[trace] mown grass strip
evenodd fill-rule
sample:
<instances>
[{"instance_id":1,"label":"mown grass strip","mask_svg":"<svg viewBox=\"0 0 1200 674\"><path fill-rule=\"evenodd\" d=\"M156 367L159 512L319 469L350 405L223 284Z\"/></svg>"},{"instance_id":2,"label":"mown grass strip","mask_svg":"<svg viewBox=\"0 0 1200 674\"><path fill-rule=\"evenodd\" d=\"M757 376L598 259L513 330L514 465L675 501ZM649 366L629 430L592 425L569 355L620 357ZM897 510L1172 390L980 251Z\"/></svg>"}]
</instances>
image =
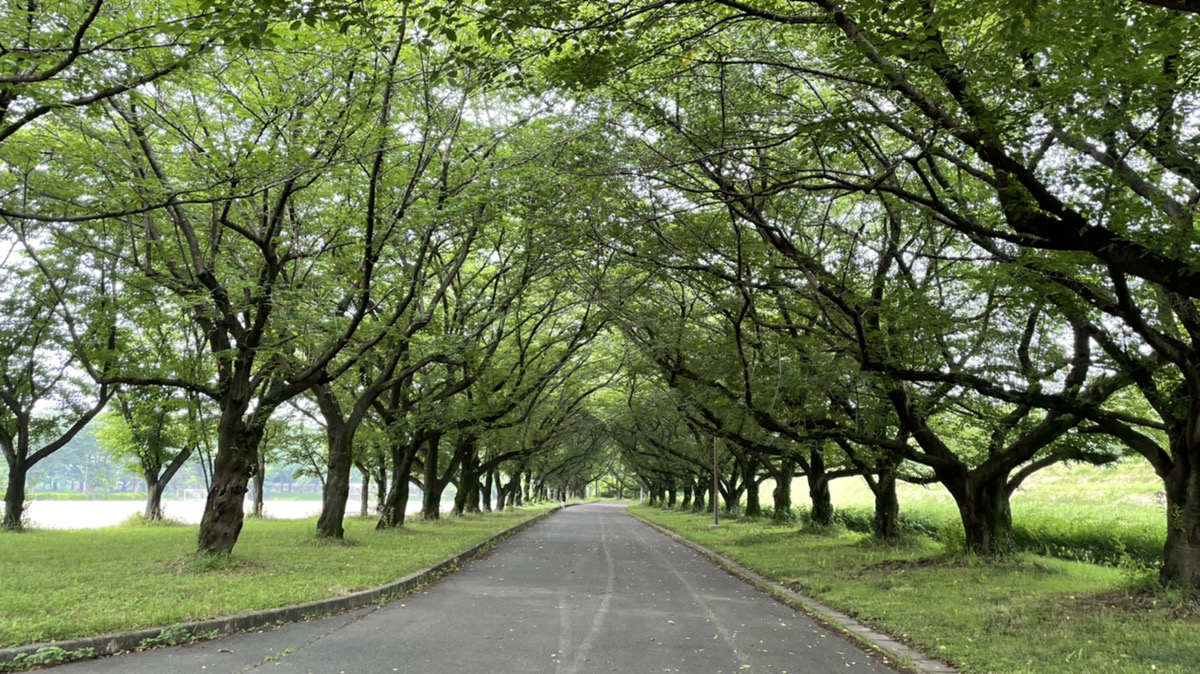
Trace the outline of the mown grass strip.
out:
<instances>
[{"instance_id":1,"label":"mown grass strip","mask_svg":"<svg viewBox=\"0 0 1200 674\"><path fill-rule=\"evenodd\" d=\"M0 648L187 622L308 602L375 587L427 567L554 507L547 505L431 522L415 521L396 531L375 532L375 518L346 519L346 543L329 543L314 539L315 520L267 521L248 520L231 559L197 559L193 554L198 527L118 527L98 530L40 531L0 535L0 567L6 571L0 590Z\"/></svg>"},{"instance_id":2,"label":"mown grass strip","mask_svg":"<svg viewBox=\"0 0 1200 674\"><path fill-rule=\"evenodd\" d=\"M1099 673L1165 672L1179 674L1200 671L1200 606L1180 595L1132 595L1127 589L1139 579L1120 569L1024 554L1000 563L945 557L936 543L923 537L909 537L901 547L880 546L862 535L845 532L806 533L793 527L774 527L759 521L723 520L721 528L709 530L709 517L635 506L636 513L718 552L763 575L844 612L871 627L899 638L925 654L945 660L967 673Z\"/></svg>"}]
</instances>

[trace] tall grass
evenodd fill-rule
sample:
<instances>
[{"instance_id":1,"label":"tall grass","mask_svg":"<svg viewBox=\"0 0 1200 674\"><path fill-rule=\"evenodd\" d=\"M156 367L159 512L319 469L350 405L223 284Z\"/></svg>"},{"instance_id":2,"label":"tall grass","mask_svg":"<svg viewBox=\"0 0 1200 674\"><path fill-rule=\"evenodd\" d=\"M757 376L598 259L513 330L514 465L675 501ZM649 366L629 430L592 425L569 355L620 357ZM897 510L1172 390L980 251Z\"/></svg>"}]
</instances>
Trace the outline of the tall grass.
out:
<instances>
[{"instance_id":1,"label":"tall grass","mask_svg":"<svg viewBox=\"0 0 1200 674\"><path fill-rule=\"evenodd\" d=\"M1113 565L1160 566L1166 530L1165 508L1162 504L1162 483L1145 461L1129 459L1110 466L1060 465L1043 470L1027 480L1012 498L1013 529L1011 542L1015 550L1081 561ZM898 485L902 528L953 544L961 535L961 520L951 496L940 485ZM851 531L870 533L873 514L873 496L861 478L843 478L831 484L836 521ZM796 479L792 490L793 500L802 518L809 498L806 482ZM765 503L769 503L771 483L760 490Z\"/></svg>"}]
</instances>

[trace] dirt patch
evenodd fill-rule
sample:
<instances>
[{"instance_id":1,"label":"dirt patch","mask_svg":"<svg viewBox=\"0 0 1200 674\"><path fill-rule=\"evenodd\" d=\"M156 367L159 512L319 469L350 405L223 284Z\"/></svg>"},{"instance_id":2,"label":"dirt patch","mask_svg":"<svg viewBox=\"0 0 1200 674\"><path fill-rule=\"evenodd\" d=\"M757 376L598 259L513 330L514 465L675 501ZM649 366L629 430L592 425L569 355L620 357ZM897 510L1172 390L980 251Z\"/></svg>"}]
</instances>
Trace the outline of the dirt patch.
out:
<instances>
[{"instance_id":1,"label":"dirt patch","mask_svg":"<svg viewBox=\"0 0 1200 674\"><path fill-rule=\"evenodd\" d=\"M860 569L859 575L869 571L901 571L917 569L938 568L962 568L968 565L967 560L950 558L923 558L912 560L887 560L865 566Z\"/></svg>"},{"instance_id":2,"label":"dirt patch","mask_svg":"<svg viewBox=\"0 0 1200 674\"><path fill-rule=\"evenodd\" d=\"M1173 596L1166 597L1153 593L1108 592L1096 595L1079 597L1075 604L1098 608L1105 608L1130 613L1163 612L1172 619L1200 620L1200 595L1187 597Z\"/></svg>"}]
</instances>

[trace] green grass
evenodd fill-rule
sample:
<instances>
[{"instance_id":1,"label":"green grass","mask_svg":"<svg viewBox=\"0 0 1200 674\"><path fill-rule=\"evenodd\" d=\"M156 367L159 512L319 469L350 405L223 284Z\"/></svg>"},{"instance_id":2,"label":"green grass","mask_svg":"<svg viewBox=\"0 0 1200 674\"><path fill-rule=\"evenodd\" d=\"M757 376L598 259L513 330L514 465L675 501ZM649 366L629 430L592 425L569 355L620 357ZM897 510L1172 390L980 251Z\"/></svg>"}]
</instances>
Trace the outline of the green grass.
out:
<instances>
[{"instance_id":1,"label":"green grass","mask_svg":"<svg viewBox=\"0 0 1200 674\"><path fill-rule=\"evenodd\" d=\"M315 519L275 521L248 520L229 562L207 563L194 557L197 526L156 527L124 526L105 529L64 531L41 530L0 534L0 565L4 576L0 586L0 648L209 618L306 602L382 585L428 566L551 508L547 505L506 510L502 513L448 518L435 522L412 521L396 531L375 532L375 518L347 518L345 546L314 540Z\"/></svg>"},{"instance_id":2,"label":"green grass","mask_svg":"<svg viewBox=\"0 0 1200 674\"><path fill-rule=\"evenodd\" d=\"M880 547L862 535L835 530L822 535L800 532L794 527L774 527L759 521L725 520L721 528L709 531L710 518L637 506L634 511L883 631L903 639L922 652L950 662L965 672L1012 673L1062 673L1200 672L1200 611L1192 601L1176 596L1141 596L1128 591L1134 579L1124 570L1025 554L1000 563L945 557L936 543L923 537L913 537L897 548Z\"/></svg>"}]
</instances>

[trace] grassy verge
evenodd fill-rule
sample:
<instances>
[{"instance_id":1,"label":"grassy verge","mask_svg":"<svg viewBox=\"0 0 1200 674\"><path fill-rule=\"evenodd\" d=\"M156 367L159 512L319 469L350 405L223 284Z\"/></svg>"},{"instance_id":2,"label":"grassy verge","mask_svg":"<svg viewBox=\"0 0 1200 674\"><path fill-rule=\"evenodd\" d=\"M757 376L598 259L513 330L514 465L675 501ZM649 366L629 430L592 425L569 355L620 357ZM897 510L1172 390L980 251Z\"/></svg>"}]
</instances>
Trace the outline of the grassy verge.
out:
<instances>
[{"instance_id":1,"label":"grassy verge","mask_svg":"<svg viewBox=\"0 0 1200 674\"><path fill-rule=\"evenodd\" d=\"M1069 673L1200 672L1200 610L1193 601L1175 595L1141 596L1127 591L1136 580L1128 571L1025 554L996 565L977 560L945 558L936 543L916 536L898 548L879 547L863 535L840 532L807 533L792 527L772 527L760 521L725 520L721 528L709 531L710 518L637 506L633 511L887 633L900 637L921 651L973 673Z\"/></svg>"},{"instance_id":2,"label":"grassy verge","mask_svg":"<svg viewBox=\"0 0 1200 674\"><path fill-rule=\"evenodd\" d=\"M231 560L197 559L194 554L197 526L154 527L126 526L93 530L58 531L46 530L0 534L0 568L4 569L0 592L0 647L5 647L177 623L306 602L374 587L415 572L551 508L547 505L431 522L415 521L396 531L375 532L375 518L347 518L345 546L314 541L315 520L247 521Z\"/></svg>"},{"instance_id":3,"label":"grassy verge","mask_svg":"<svg viewBox=\"0 0 1200 674\"><path fill-rule=\"evenodd\" d=\"M1109 466L1059 464L1038 472L1024 483L1012 498L1013 542L1017 550L1067 559L1113 565L1129 563L1149 567L1160 566L1166 531L1166 520L1161 481L1146 461L1128 459ZM962 526L957 508L947 492L940 485L922 486L901 483L898 488L902 525L935 538L961 537ZM861 478L843 478L831 484L836 521L861 534L869 531L873 517L873 496ZM799 512L807 510L810 500L804 480L792 482L793 502ZM759 489L763 505L770 506L770 480Z\"/></svg>"}]
</instances>

